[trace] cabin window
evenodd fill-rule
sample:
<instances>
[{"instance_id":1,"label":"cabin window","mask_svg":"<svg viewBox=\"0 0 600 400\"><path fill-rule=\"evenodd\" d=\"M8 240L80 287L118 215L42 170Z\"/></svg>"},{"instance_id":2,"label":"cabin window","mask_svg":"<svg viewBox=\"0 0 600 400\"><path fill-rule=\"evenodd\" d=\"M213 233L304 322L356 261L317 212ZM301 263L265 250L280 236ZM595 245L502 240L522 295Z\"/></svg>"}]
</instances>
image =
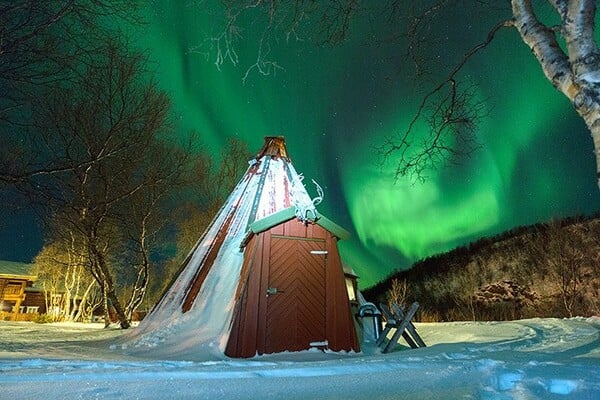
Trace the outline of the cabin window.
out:
<instances>
[{"instance_id":1,"label":"cabin window","mask_svg":"<svg viewBox=\"0 0 600 400\"><path fill-rule=\"evenodd\" d=\"M23 286L21 282L9 282L5 289L4 290L4 294L7 295L19 295L21 292Z\"/></svg>"}]
</instances>

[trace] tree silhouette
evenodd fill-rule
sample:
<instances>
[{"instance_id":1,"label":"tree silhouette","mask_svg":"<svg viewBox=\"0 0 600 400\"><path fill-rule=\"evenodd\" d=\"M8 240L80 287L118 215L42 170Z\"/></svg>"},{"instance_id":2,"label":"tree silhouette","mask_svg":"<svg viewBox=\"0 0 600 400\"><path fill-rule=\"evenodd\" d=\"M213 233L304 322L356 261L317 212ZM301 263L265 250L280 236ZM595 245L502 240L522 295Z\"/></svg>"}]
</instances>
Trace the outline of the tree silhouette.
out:
<instances>
[{"instance_id":1,"label":"tree silhouette","mask_svg":"<svg viewBox=\"0 0 600 400\"><path fill-rule=\"evenodd\" d=\"M38 154L32 150L27 128L31 126L32 102L60 82L72 81L81 71L81 66L88 62L102 45L104 38L119 35L111 28L117 20L135 23L139 22L136 12L137 0L78 0L56 1L20 0L0 0L0 184L22 185L32 176L64 172L60 166L39 163ZM107 23L112 18L113 24Z\"/></svg>"}]
</instances>

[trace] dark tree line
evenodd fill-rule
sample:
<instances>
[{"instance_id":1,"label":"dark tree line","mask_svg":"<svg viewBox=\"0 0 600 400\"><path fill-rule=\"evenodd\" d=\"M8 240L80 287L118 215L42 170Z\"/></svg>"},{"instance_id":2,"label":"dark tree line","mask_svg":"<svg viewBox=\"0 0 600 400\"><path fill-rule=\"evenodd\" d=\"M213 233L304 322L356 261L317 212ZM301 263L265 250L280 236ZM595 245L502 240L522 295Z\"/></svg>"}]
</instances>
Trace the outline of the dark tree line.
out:
<instances>
[{"instance_id":1,"label":"dark tree line","mask_svg":"<svg viewBox=\"0 0 600 400\"><path fill-rule=\"evenodd\" d=\"M420 318L431 321L468 320L502 320L529 317L572 317L576 315L596 315L600 309L598 298L600 261L600 217L580 217L516 228L501 235L482 239L463 247L419 261L408 270L396 272L362 293L372 301L394 301L401 304L420 303Z\"/></svg>"}]
</instances>

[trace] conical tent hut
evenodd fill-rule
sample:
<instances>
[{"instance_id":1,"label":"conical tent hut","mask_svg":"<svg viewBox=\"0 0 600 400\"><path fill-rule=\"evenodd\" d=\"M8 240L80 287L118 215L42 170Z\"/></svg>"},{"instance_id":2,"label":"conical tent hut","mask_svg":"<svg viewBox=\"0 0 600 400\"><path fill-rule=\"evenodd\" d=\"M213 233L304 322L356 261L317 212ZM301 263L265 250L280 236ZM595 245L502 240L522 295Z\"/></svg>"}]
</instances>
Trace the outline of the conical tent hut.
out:
<instances>
[{"instance_id":1,"label":"conical tent hut","mask_svg":"<svg viewBox=\"0 0 600 400\"><path fill-rule=\"evenodd\" d=\"M142 322L134 334L134 345L129 349L146 351L150 348L164 357L195 359L206 357L206 353L226 355L230 357L250 357L261 354L317 348L335 351L360 351L336 241L347 236L347 232L317 212L315 205L290 161L283 137L266 137L262 148L209 227L190 253L181 271L152 311Z\"/></svg>"}]
</instances>

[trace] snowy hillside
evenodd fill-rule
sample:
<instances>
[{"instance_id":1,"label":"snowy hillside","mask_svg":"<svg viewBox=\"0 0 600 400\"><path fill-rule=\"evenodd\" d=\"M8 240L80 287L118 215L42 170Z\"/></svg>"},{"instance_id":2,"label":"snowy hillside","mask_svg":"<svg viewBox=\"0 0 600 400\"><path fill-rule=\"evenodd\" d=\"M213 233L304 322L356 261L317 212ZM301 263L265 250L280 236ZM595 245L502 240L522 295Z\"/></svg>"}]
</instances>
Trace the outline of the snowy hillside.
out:
<instances>
[{"instance_id":1,"label":"snowy hillside","mask_svg":"<svg viewBox=\"0 0 600 400\"><path fill-rule=\"evenodd\" d=\"M40 324L0 322L0 398L31 399L168 399L397 399L600 399L600 318L534 319L509 322L468 322L416 324L429 348L414 350L404 349L385 355L367 349L364 354L354 355L311 352L265 356L249 360L228 359L199 361L155 360L129 356L126 349L114 345L123 332L117 329L104 330L95 325Z\"/></svg>"}]
</instances>

